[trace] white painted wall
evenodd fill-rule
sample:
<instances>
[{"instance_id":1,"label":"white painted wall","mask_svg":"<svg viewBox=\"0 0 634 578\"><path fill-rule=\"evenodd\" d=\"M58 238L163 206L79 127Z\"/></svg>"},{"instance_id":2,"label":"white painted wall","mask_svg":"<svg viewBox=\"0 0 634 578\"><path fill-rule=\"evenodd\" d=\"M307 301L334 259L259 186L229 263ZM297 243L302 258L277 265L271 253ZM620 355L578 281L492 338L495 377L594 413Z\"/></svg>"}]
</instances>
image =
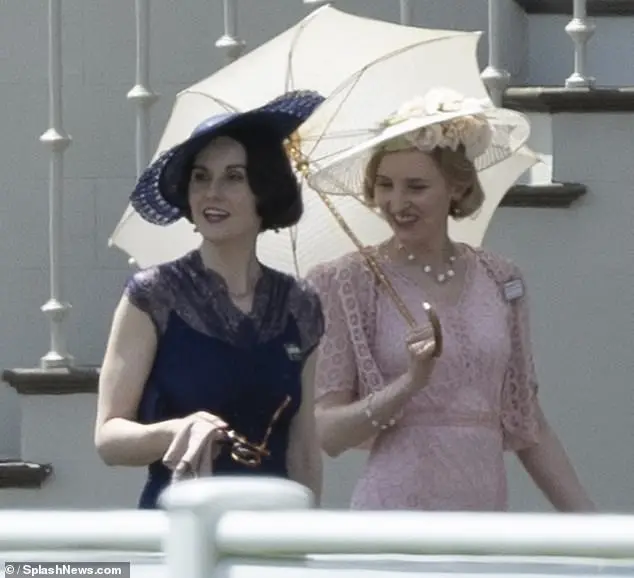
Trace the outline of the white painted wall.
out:
<instances>
[{"instance_id":1,"label":"white painted wall","mask_svg":"<svg viewBox=\"0 0 634 578\"><path fill-rule=\"evenodd\" d=\"M42 489L12 489L0 490L0 508L79 509L135 508L144 478L145 472L140 468L108 467L101 462L93 448L93 434L96 396L92 394L79 394L75 395L25 396L21 398L22 416L22 436L20 447L22 457L26 460L42 463L52 463L54 470Z\"/></svg>"},{"instance_id":2,"label":"white painted wall","mask_svg":"<svg viewBox=\"0 0 634 578\"><path fill-rule=\"evenodd\" d=\"M572 208L565 210L532 210L505 208L498 210L485 240L486 244L514 258L525 270L531 295L534 349L545 411L560 435L589 490L603 509L634 512L634 361L632 355L634 340L634 196L633 140L634 114L571 115L554 116L553 124L554 180L578 180L589 187L588 195ZM528 491L525 477L514 467L512 471L513 505L532 509L542 502L535 490Z\"/></svg>"},{"instance_id":3,"label":"white painted wall","mask_svg":"<svg viewBox=\"0 0 634 578\"><path fill-rule=\"evenodd\" d=\"M632 220L634 216L632 115L559 115L551 122L541 117L536 121L534 143L542 153L555 155L555 178L585 182L591 187L588 197L571 210L502 209L496 214L485 244L515 258L526 272L532 294L535 348L544 404L589 489L603 508L634 512L634 421L632 349L634 297ZM68 332L71 351L82 364L100 364L111 313L129 271L126 256L107 248L107 239L122 213L134 180L134 108L124 97L134 83L134 4L64 0L64 125L74 140L66 155L65 296L73 305ZM47 129L47 10L39 0L0 3L0 277L0 366L33 367L48 348L47 320L38 309L48 299L47 240L47 154L37 138ZM136 502L142 471L110 470L98 463L91 447L94 398L90 396L23 398L22 443L20 436L20 404L7 387L0 394L0 456L17 457L21 444L27 458L53 461L59 472L45 491L0 491L0 507L97 507L130 506ZM153 143L157 142L177 91L215 71L224 62L214 43L222 32L221 2L204 0L152 1L152 85L162 96L153 109ZM521 79L560 85L572 69L572 45L563 31L566 17L524 17L509 0L505 35L506 65ZM308 11L299 0L240 1L240 30L251 48L293 24ZM626 82L632 71L613 55L627 52L614 43L631 41L627 21L602 20L589 54L590 69L602 84ZM486 0L420 1L415 7L415 22L430 27L486 29ZM326 504L344 507L364 456L347 455L326 465ZM540 509L546 505L510 459L512 506L523 509ZM342 0L336 5L355 13L397 21L398 0ZM82 467L82 484L68 473Z\"/></svg>"}]
</instances>

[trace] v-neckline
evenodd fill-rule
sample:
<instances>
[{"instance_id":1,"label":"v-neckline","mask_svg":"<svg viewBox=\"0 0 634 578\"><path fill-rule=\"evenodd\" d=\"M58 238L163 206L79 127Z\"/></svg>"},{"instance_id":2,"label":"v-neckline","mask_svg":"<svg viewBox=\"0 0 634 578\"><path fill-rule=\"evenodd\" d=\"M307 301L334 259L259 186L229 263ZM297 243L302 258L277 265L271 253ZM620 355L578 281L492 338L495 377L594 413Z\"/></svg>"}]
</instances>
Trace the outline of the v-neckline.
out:
<instances>
[{"instance_id":1,"label":"v-neckline","mask_svg":"<svg viewBox=\"0 0 634 578\"><path fill-rule=\"evenodd\" d=\"M205 265L199 250L193 250L192 255L192 267L211 287L219 300L223 315L233 319L227 320L239 324L244 320L252 322L259 328L265 315L268 304L268 299L271 295L270 284L272 279L271 270L258 261L261 273L255 285L251 309L247 312L239 308L234 302L229 294L227 282L223 276L215 270Z\"/></svg>"},{"instance_id":2,"label":"v-neckline","mask_svg":"<svg viewBox=\"0 0 634 578\"><path fill-rule=\"evenodd\" d=\"M455 299L450 302L445 300L435 300L431 301L427 291L422 287L409 275L403 270L403 266L384 256L379 255L379 266L385 266L391 272L410 286L419 288L422 293L424 293L434 308L445 310L460 310L463 306L471 290L473 283L475 270L473 257L472 253L464 243L455 243L460 255L465 264L465 268L462 282L462 286Z\"/></svg>"}]
</instances>

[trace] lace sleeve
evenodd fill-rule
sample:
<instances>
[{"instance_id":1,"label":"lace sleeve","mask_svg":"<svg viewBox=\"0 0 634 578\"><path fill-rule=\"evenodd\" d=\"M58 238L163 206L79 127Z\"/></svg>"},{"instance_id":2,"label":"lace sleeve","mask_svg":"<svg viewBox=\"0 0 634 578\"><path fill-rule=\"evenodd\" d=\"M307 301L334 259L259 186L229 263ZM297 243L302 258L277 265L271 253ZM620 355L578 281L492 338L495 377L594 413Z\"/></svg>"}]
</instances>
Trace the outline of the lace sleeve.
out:
<instances>
[{"instance_id":1,"label":"lace sleeve","mask_svg":"<svg viewBox=\"0 0 634 578\"><path fill-rule=\"evenodd\" d=\"M308 276L308 280L317 292L321 300L325 326L323 337L318 348L318 356L315 380L315 387L317 400L329 393L349 391L353 393L353 399L358 398L358 377L356 361L350 331L347 324L342 301L345 297L346 291L351 291L350 284L340 279L335 266L322 265L314 268Z\"/></svg>"},{"instance_id":2,"label":"lace sleeve","mask_svg":"<svg viewBox=\"0 0 634 578\"><path fill-rule=\"evenodd\" d=\"M167 283L165 283L160 269L157 267L139 271L129 278L125 286L124 293L132 304L149 316L153 323L159 334L163 332L166 326L170 310L170 291Z\"/></svg>"},{"instance_id":3,"label":"lace sleeve","mask_svg":"<svg viewBox=\"0 0 634 578\"><path fill-rule=\"evenodd\" d=\"M524 295L516 300L512 301L510 327L511 353L502 390L502 410L501 414L503 429L504 449L515 451L529 447L539 442L539 426L537 414L537 400L538 386L532 351L529 321L529 310L524 279L520 272L516 270L514 277L521 281L524 287Z\"/></svg>"},{"instance_id":4,"label":"lace sleeve","mask_svg":"<svg viewBox=\"0 0 634 578\"><path fill-rule=\"evenodd\" d=\"M305 358L309 356L315 349L318 345L324 333L324 318L319 295L311 285L307 283L299 283L295 285L296 290L293 293L291 299L291 310L296 319L301 339L302 351Z\"/></svg>"}]
</instances>

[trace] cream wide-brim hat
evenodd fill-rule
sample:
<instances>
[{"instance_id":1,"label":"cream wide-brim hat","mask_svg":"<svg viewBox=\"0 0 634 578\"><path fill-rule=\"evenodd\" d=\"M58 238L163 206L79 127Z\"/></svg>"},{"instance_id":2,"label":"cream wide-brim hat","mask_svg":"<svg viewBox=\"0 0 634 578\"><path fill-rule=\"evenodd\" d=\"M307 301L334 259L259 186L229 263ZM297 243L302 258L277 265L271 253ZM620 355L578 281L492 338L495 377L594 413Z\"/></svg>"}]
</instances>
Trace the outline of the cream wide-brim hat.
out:
<instances>
[{"instance_id":1,"label":"cream wide-brim hat","mask_svg":"<svg viewBox=\"0 0 634 578\"><path fill-rule=\"evenodd\" d=\"M472 161L476 170L480 172L510 157L527 143L530 133L530 123L524 115L515 111L494 106L490 100L468 99L452 90L444 89L433 89L424 96L416 98L404 104L376 128L368 130L368 138L361 142L333 155L320 166L313 166L307 182L311 188L326 194L355 195L363 201L364 180L369 161L376 152L389 146L390 141L403 137L411 138L412 147L429 153L435 146L449 146L455 148L458 143L464 145L467 158ZM465 129L462 135L456 127ZM427 135L417 141L416 136Z\"/></svg>"}]
</instances>

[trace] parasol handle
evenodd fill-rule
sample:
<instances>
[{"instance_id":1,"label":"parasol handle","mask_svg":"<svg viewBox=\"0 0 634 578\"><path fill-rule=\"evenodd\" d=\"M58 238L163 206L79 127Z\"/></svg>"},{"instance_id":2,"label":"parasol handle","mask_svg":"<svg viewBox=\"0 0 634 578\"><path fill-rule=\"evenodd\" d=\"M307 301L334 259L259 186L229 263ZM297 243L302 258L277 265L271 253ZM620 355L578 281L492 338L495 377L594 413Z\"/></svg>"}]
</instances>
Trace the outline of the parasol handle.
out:
<instances>
[{"instance_id":1,"label":"parasol handle","mask_svg":"<svg viewBox=\"0 0 634 578\"><path fill-rule=\"evenodd\" d=\"M374 257L370 255L367 249L361 242L341 215L332 201L327 194L317 189L314 189L345 233L353 242L363 256L378 280L385 287L400 313L411 328L414 328L417 324L415 319L384 273ZM439 357L442 352L442 331L439 319L431 305L427 301L422 304L432 326L434 334L435 347L432 356ZM309 163L296 144L297 139L290 138L287 148L289 155L294 162L298 171L307 181L310 172Z\"/></svg>"}]
</instances>

